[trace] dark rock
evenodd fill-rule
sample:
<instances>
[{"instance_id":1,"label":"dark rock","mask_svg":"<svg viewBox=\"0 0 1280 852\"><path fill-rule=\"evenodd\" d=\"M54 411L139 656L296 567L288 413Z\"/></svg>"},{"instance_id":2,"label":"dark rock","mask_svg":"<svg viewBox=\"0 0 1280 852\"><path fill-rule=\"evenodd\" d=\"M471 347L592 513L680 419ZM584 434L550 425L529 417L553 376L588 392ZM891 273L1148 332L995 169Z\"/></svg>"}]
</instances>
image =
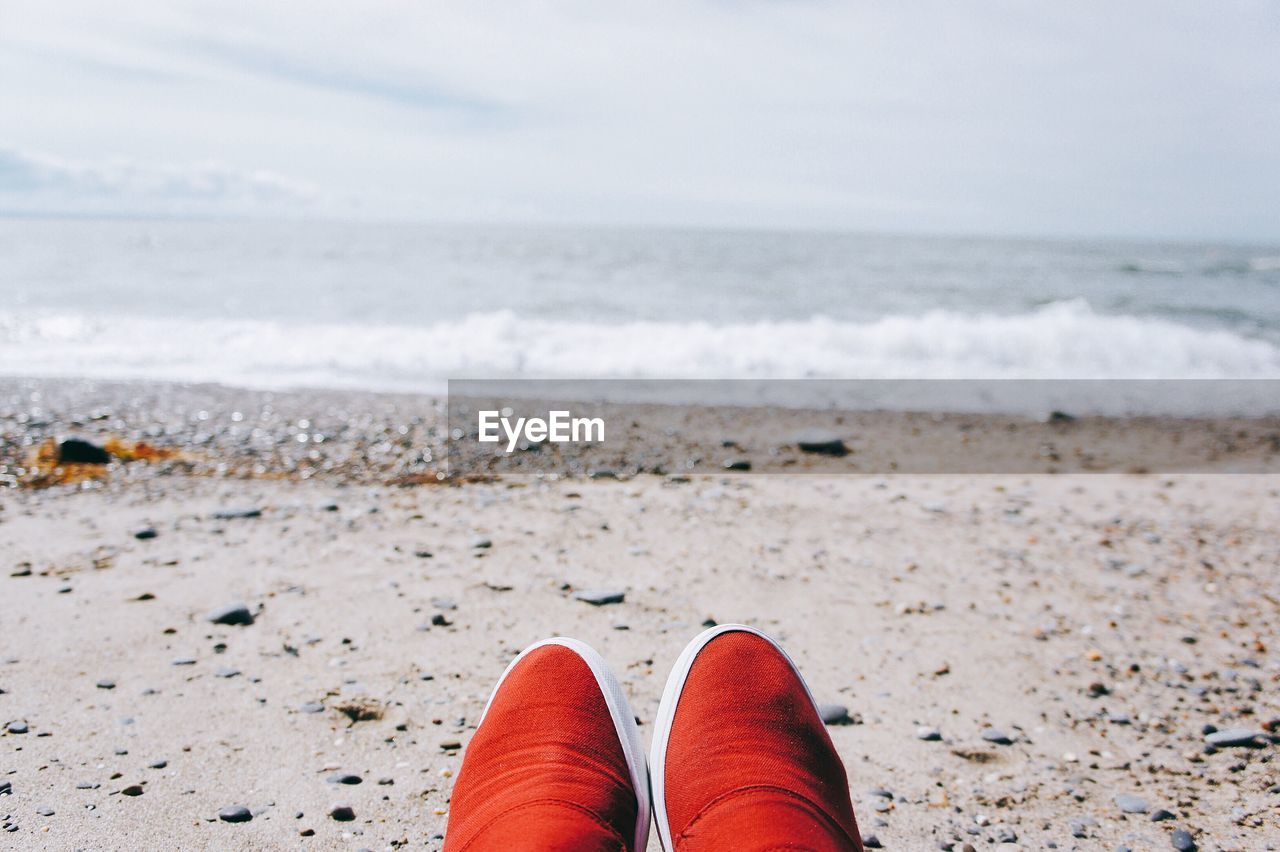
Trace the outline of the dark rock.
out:
<instances>
[{"instance_id":1,"label":"dark rock","mask_svg":"<svg viewBox=\"0 0 1280 852\"><path fill-rule=\"evenodd\" d=\"M433 554L430 550L424 549L418 549L414 551L414 556L418 558L432 558Z\"/></svg>"},{"instance_id":2,"label":"dark rock","mask_svg":"<svg viewBox=\"0 0 1280 852\"><path fill-rule=\"evenodd\" d=\"M214 674L217 677L226 679L235 677L241 674L240 670L234 668L224 667L216 670Z\"/></svg>"},{"instance_id":3,"label":"dark rock","mask_svg":"<svg viewBox=\"0 0 1280 852\"><path fill-rule=\"evenodd\" d=\"M171 665L176 666L188 666L195 665L197 661L194 657L179 657L171 661Z\"/></svg>"},{"instance_id":4,"label":"dark rock","mask_svg":"<svg viewBox=\"0 0 1280 852\"><path fill-rule=\"evenodd\" d=\"M572 598L597 606L621 603L625 601L625 592L613 590L583 590L574 593Z\"/></svg>"},{"instance_id":5,"label":"dark rock","mask_svg":"<svg viewBox=\"0 0 1280 852\"><path fill-rule=\"evenodd\" d=\"M361 776L351 773L336 773L329 776L326 780L330 783L348 785L356 785L361 784L363 780Z\"/></svg>"},{"instance_id":6,"label":"dark rock","mask_svg":"<svg viewBox=\"0 0 1280 852\"><path fill-rule=\"evenodd\" d=\"M751 470L752 466L751 462L746 459L728 459L723 462L722 468L727 471L738 471L743 472Z\"/></svg>"},{"instance_id":7,"label":"dark rock","mask_svg":"<svg viewBox=\"0 0 1280 852\"><path fill-rule=\"evenodd\" d=\"M430 622L432 626L449 626L453 624L442 612L433 614Z\"/></svg>"},{"instance_id":8,"label":"dark rock","mask_svg":"<svg viewBox=\"0 0 1280 852\"><path fill-rule=\"evenodd\" d=\"M874 834L864 834L862 837L862 843L865 848L877 849L882 848L882 844L878 837Z\"/></svg>"},{"instance_id":9,"label":"dark rock","mask_svg":"<svg viewBox=\"0 0 1280 852\"><path fill-rule=\"evenodd\" d=\"M1114 799L1114 803L1122 812L1132 814L1143 814L1150 812L1150 807L1148 803L1139 797L1128 794L1119 794Z\"/></svg>"},{"instance_id":10,"label":"dark rock","mask_svg":"<svg viewBox=\"0 0 1280 852\"><path fill-rule=\"evenodd\" d=\"M938 729L929 727L919 727L916 732L916 738L920 740L930 742L942 740L942 734Z\"/></svg>"},{"instance_id":11,"label":"dark rock","mask_svg":"<svg viewBox=\"0 0 1280 852\"><path fill-rule=\"evenodd\" d=\"M1264 733L1258 730L1237 728L1237 729L1218 730L1208 734L1205 738L1206 743L1216 748L1238 747L1259 748L1266 744L1266 738Z\"/></svg>"},{"instance_id":12,"label":"dark rock","mask_svg":"<svg viewBox=\"0 0 1280 852\"><path fill-rule=\"evenodd\" d=\"M795 438L795 443L801 451L809 453L839 457L845 456L849 451L842 438L835 433L817 429L810 429L799 433Z\"/></svg>"},{"instance_id":13,"label":"dark rock","mask_svg":"<svg viewBox=\"0 0 1280 852\"><path fill-rule=\"evenodd\" d=\"M471 547L474 549L489 549L492 547L492 543L491 539L483 537L477 537L471 541Z\"/></svg>"},{"instance_id":14,"label":"dark rock","mask_svg":"<svg viewBox=\"0 0 1280 852\"><path fill-rule=\"evenodd\" d=\"M845 725L852 724L853 721L846 706L839 704L830 703L828 704L819 704L817 709L822 722L827 725Z\"/></svg>"},{"instance_id":15,"label":"dark rock","mask_svg":"<svg viewBox=\"0 0 1280 852\"><path fill-rule=\"evenodd\" d=\"M1197 845L1189 832L1180 829L1174 831L1170 838L1172 847L1179 852L1196 852Z\"/></svg>"},{"instance_id":16,"label":"dark rock","mask_svg":"<svg viewBox=\"0 0 1280 852\"><path fill-rule=\"evenodd\" d=\"M1151 813L1150 820L1154 822L1166 821L1175 818L1175 815L1171 812L1165 809L1157 809Z\"/></svg>"},{"instance_id":17,"label":"dark rock","mask_svg":"<svg viewBox=\"0 0 1280 852\"><path fill-rule=\"evenodd\" d=\"M58 464L93 464L104 465L110 463L110 457L107 451L101 447L81 439L69 439L61 442L58 447Z\"/></svg>"},{"instance_id":18,"label":"dark rock","mask_svg":"<svg viewBox=\"0 0 1280 852\"><path fill-rule=\"evenodd\" d=\"M329 811L329 816L336 821L345 822L355 820L355 814L353 808L348 805L335 805Z\"/></svg>"},{"instance_id":19,"label":"dark rock","mask_svg":"<svg viewBox=\"0 0 1280 852\"><path fill-rule=\"evenodd\" d=\"M233 805L222 808L218 813L218 818L223 821L232 823L247 822L253 819L252 812L246 806L240 805Z\"/></svg>"},{"instance_id":20,"label":"dark rock","mask_svg":"<svg viewBox=\"0 0 1280 852\"><path fill-rule=\"evenodd\" d=\"M97 689L111 690L115 688L116 684L113 680L107 679L101 679L96 682Z\"/></svg>"},{"instance_id":21,"label":"dark rock","mask_svg":"<svg viewBox=\"0 0 1280 852\"><path fill-rule=\"evenodd\" d=\"M254 621L254 616L245 603L237 601L227 604L212 611L206 616L207 620L215 624L230 625L251 625Z\"/></svg>"},{"instance_id":22,"label":"dark rock","mask_svg":"<svg viewBox=\"0 0 1280 852\"><path fill-rule=\"evenodd\" d=\"M10 781L0 781L0 795L12 795L12 785Z\"/></svg>"},{"instance_id":23,"label":"dark rock","mask_svg":"<svg viewBox=\"0 0 1280 852\"><path fill-rule=\"evenodd\" d=\"M159 759L153 761L148 764L148 768L155 769L163 769L167 767L167 760L163 759Z\"/></svg>"},{"instance_id":24,"label":"dark rock","mask_svg":"<svg viewBox=\"0 0 1280 852\"><path fill-rule=\"evenodd\" d=\"M211 517L216 520L225 520L246 519L259 518L262 514L262 509L255 507L231 507L217 510L212 513Z\"/></svg>"},{"instance_id":25,"label":"dark rock","mask_svg":"<svg viewBox=\"0 0 1280 852\"><path fill-rule=\"evenodd\" d=\"M1018 838L1016 833L1010 826L998 826L995 830L994 835L997 842L1002 843L1016 843Z\"/></svg>"},{"instance_id":26,"label":"dark rock","mask_svg":"<svg viewBox=\"0 0 1280 852\"><path fill-rule=\"evenodd\" d=\"M121 790L121 793L126 796L133 797L141 796L144 792L143 786L135 784L127 786Z\"/></svg>"},{"instance_id":27,"label":"dark rock","mask_svg":"<svg viewBox=\"0 0 1280 852\"><path fill-rule=\"evenodd\" d=\"M148 526L137 529L133 533L134 538L138 540L147 540L156 538L158 534L157 530L153 527Z\"/></svg>"}]
</instances>

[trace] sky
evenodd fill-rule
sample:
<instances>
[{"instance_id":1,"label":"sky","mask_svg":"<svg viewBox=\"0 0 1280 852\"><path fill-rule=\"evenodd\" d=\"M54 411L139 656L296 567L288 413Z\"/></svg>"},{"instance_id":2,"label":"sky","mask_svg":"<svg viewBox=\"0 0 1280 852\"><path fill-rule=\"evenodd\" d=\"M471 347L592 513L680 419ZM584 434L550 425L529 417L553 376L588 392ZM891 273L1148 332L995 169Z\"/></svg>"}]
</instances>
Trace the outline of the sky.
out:
<instances>
[{"instance_id":1,"label":"sky","mask_svg":"<svg viewBox=\"0 0 1280 852\"><path fill-rule=\"evenodd\" d=\"M0 210L9 214L285 218L767 228L1280 241L1280 1L1130 0L1115 2L728 0L400 2L185 0L127 3L0 0Z\"/></svg>"}]
</instances>

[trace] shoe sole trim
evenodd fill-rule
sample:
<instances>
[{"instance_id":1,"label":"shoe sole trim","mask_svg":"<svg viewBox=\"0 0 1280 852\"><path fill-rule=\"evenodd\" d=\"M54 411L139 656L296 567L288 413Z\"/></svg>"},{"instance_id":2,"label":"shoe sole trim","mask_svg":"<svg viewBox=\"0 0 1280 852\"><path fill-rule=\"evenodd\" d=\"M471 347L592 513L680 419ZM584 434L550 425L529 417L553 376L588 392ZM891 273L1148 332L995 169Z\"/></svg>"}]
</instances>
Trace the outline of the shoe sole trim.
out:
<instances>
[{"instance_id":1,"label":"shoe sole trim","mask_svg":"<svg viewBox=\"0 0 1280 852\"><path fill-rule=\"evenodd\" d=\"M817 712L817 702L795 663L776 640L759 630L742 624L724 624L709 628L694 638L685 648L677 660L667 680L654 723L653 739L649 759L650 796L659 842L664 852L673 852L674 846L665 805L665 755L678 704L689 673L697 657L710 641L726 633L743 632L759 637L769 643L791 667Z\"/></svg>"},{"instance_id":2,"label":"shoe sole trim","mask_svg":"<svg viewBox=\"0 0 1280 852\"><path fill-rule=\"evenodd\" d=\"M647 844L651 812L648 777L643 741L625 693L606 661L592 647L581 641L567 637L555 637L529 645L509 664L500 677L484 707L477 728L482 725L489 709L507 677L524 658L537 649L553 645L563 647L573 652L587 664L604 698L626 761L637 800L637 822L635 830L633 851L643 852Z\"/></svg>"}]
</instances>

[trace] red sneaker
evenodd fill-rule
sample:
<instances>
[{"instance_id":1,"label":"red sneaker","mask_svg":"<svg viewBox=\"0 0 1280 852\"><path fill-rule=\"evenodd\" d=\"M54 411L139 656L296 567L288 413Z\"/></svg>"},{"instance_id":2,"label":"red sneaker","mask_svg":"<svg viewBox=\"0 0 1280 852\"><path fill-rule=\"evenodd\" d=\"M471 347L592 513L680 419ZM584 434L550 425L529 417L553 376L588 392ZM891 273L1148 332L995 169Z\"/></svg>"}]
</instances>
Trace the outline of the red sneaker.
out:
<instances>
[{"instance_id":1,"label":"red sneaker","mask_svg":"<svg viewBox=\"0 0 1280 852\"><path fill-rule=\"evenodd\" d=\"M562 850L566 852L642 852L647 842L650 812L646 769L641 738L624 693L602 658L589 646L573 639L555 638L530 646L513 661L499 680L467 749L452 795L444 852L510 852L514 850Z\"/></svg>"},{"instance_id":2,"label":"red sneaker","mask_svg":"<svg viewBox=\"0 0 1280 852\"><path fill-rule=\"evenodd\" d=\"M669 678L658 710L650 759L650 776L659 840L667 852L723 852L727 850L811 850L815 852L861 852L862 846L849 794L847 776L806 685L792 661L776 643L761 632L742 625L721 625L703 632L686 647Z\"/></svg>"}]
</instances>

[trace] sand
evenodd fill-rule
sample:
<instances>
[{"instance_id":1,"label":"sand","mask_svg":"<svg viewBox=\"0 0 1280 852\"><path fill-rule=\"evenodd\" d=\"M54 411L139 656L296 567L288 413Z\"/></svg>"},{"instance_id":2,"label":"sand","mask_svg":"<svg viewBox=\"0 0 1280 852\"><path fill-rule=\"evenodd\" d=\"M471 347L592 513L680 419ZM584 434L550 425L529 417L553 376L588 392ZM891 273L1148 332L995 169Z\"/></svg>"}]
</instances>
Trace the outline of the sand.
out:
<instances>
[{"instance_id":1,"label":"sand","mask_svg":"<svg viewBox=\"0 0 1280 852\"><path fill-rule=\"evenodd\" d=\"M1280 848L1280 774L1275 770L1280 589L1280 477L1267 475L727 476L544 480L525 477L426 486L428 463L379 446L398 433L404 400L376 405L339 393L272 400L287 416L269 430L287 445L257 452L259 472L223 428L254 393L145 386L10 381L3 388L4 471L16 481L22 455L54 433L140 438L153 419L152 442L199 452L199 460L132 461L84 484L0 489L0 723L26 721L27 733L0 733L0 816L17 830L0 836L12 848L440 848L451 783L492 683L525 644L559 633L590 642L614 665L647 735L670 664L704 623L740 621L765 629L785 643L820 701L846 704L854 723L830 728L846 766L861 827L889 849L974 848L1163 849L1183 829L1205 850ZM334 443L350 462L307 475L281 470L299 405L319 420L343 406L362 419ZM1263 731L1257 747L1205 751L1204 725ZM212 625L206 614L236 600L256 613L253 625ZM587 587L626 590L625 602L596 608L571 596ZM1170 819L1121 812L1118 795L1135 795ZM252 810L249 822L220 822L218 811L237 804ZM334 804L349 804L356 819L340 823L327 814ZM215 519L230 507L260 509L258 517ZM358 786L330 783L338 771L361 776ZM983 739L987 727L1005 732L1011 745ZM919 727L937 728L940 741L918 739Z\"/></svg>"}]
</instances>

